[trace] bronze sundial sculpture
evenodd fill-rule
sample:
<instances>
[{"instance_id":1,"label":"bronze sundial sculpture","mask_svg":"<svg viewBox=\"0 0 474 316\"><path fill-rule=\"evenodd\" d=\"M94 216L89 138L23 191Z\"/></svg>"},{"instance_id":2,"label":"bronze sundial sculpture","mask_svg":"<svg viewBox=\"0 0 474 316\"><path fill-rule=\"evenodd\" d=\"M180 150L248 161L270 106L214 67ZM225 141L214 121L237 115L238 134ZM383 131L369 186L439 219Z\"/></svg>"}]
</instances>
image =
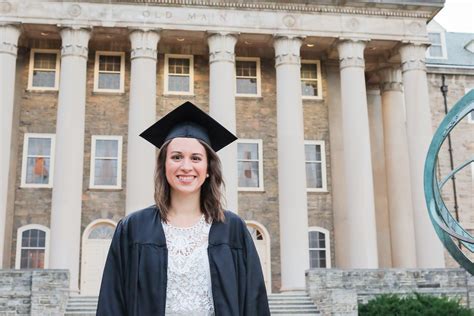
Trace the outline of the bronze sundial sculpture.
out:
<instances>
[{"instance_id":1,"label":"bronze sundial sculpture","mask_svg":"<svg viewBox=\"0 0 474 316\"><path fill-rule=\"evenodd\" d=\"M455 260L472 275L474 275L474 262L461 250L461 246L470 252L474 252L474 237L462 227L457 220L453 217L443 201L441 194L441 190L448 180L455 176L460 170L474 162L474 156L452 170L445 178L440 181L437 177L436 169L438 158L438 154L443 143L455 126L467 115L474 110L474 90L472 90L456 103L456 104L447 114L435 133L427 154L424 171L424 188L426 201L430 218L437 234L448 251Z\"/></svg>"}]
</instances>

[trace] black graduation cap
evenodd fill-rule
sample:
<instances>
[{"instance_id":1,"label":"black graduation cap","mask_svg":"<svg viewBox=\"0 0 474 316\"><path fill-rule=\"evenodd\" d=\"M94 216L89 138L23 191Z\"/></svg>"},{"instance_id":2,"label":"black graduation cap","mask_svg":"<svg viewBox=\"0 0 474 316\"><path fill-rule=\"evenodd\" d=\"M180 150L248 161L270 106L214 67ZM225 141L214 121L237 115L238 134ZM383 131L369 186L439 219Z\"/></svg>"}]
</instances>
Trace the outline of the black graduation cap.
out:
<instances>
[{"instance_id":1,"label":"black graduation cap","mask_svg":"<svg viewBox=\"0 0 474 316\"><path fill-rule=\"evenodd\" d=\"M167 141L176 137L195 138L203 141L209 145L216 152L236 140L238 138L206 113L189 101L177 107L140 134L140 136L159 148Z\"/></svg>"}]
</instances>

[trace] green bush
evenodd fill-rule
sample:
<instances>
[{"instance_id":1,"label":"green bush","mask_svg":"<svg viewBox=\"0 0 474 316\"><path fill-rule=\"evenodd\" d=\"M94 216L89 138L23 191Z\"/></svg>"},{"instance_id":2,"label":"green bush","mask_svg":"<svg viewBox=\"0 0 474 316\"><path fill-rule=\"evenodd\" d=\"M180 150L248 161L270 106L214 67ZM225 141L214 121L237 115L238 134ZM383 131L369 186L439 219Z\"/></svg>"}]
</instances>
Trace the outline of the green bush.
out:
<instances>
[{"instance_id":1,"label":"green bush","mask_svg":"<svg viewBox=\"0 0 474 316\"><path fill-rule=\"evenodd\" d=\"M437 297L429 295L422 295L414 292L414 295L403 297L391 294L386 294L379 296L365 304L360 304L358 308L359 314L361 316L434 316L472 316L474 313L469 309L460 305L458 300L454 300L443 297Z\"/></svg>"}]
</instances>

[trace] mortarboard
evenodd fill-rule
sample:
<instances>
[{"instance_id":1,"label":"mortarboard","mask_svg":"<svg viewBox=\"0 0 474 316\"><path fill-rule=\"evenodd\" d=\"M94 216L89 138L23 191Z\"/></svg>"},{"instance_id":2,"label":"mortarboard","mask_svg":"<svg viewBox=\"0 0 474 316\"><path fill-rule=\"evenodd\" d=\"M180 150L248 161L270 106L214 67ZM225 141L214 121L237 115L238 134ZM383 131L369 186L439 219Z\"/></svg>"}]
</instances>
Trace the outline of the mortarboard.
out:
<instances>
[{"instance_id":1,"label":"mortarboard","mask_svg":"<svg viewBox=\"0 0 474 316\"><path fill-rule=\"evenodd\" d=\"M209 145L216 152L236 140L238 138L218 122L206 113L189 101L177 107L140 134L143 138L159 148L167 141L176 137L195 138L203 141Z\"/></svg>"}]
</instances>

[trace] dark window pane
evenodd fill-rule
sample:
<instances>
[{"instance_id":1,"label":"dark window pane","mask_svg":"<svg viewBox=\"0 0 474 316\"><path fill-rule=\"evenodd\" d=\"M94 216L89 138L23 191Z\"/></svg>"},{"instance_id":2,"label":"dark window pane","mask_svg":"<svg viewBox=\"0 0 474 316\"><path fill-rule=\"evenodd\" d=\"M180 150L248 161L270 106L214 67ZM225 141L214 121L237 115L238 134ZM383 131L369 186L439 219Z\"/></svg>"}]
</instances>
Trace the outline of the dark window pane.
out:
<instances>
[{"instance_id":1,"label":"dark window pane","mask_svg":"<svg viewBox=\"0 0 474 316\"><path fill-rule=\"evenodd\" d=\"M256 77L257 73L257 62L255 61L236 61L236 75L238 76L251 77Z\"/></svg>"},{"instance_id":2,"label":"dark window pane","mask_svg":"<svg viewBox=\"0 0 474 316\"><path fill-rule=\"evenodd\" d=\"M169 58L168 61L169 67L168 65L168 70L169 74L190 74L190 61L189 59Z\"/></svg>"},{"instance_id":3,"label":"dark window pane","mask_svg":"<svg viewBox=\"0 0 474 316\"><path fill-rule=\"evenodd\" d=\"M112 56L103 55L99 56L99 70L102 71L120 72L121 68L121 56Z\"/></svg>"},{"instance_id":4,"label":"dark window pane","mask_svg":"<svg viewBox=\"0 0 474 316\"><path fill-rule=\"evenodd\" d=\"M57 55L53 53L35 53L34 56L34 69L48 69L52 70L56 69L56 65Z\"/></svg>"},{"instance_id":5,"label":"dark window pane","mask_svg":"<svg viewBox=\"0 0 474 316\"><path fill-rule=\"evenodd\" d=\"M303 63L302 65L301 63L301 78L304 79L317 79L317 65L315 64L307 64Z\"/></svg>"}]
</instances>

